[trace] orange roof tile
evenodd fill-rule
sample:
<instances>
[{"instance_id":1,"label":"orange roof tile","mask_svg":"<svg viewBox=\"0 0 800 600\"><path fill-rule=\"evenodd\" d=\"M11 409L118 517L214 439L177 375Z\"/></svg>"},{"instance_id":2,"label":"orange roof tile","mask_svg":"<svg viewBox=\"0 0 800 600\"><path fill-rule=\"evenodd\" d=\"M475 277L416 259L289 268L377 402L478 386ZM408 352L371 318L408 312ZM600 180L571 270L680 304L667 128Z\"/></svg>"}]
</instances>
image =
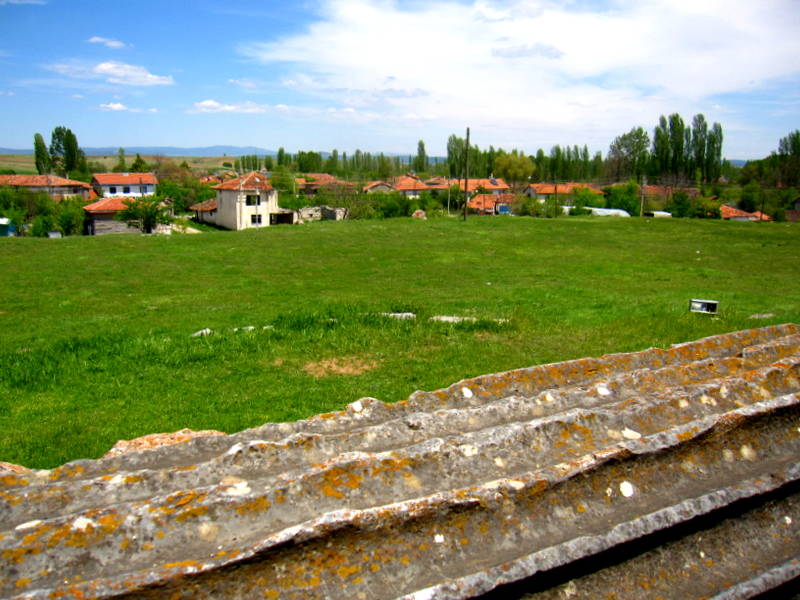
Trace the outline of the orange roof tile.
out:
<instances>
[{"instance_id":1,"label":"orange roof tile","mask_svg":"<svg viewBox=\"0 0 800 600\"><path fill-rule=\"evenodd\" d=\"M753 221L757 221L761 220L766 221L773 221L770 216L758 211L751 213L732 207L726 204L722 204L720 207L720 215L722 219L745 219Z\"/></svg>"},{"instance_id":2,"label":"orange roof tile","mask_svg":"<svg viewBox=\"0 0 800 600\"><path fill-rule=\"evenodd\" d=\"M567 194L573 194L576 188L583 188L597 195L602 195L602 192L592 184L587 183L569 182L555 184L547 183L533 183L528 186L531 191L537 194L544 195Z\"/></svg>"},{"instance_id":3,"label":"orange roof tile","mask_svg":"<svg viewBox=\"0 0 800 600\"><path fill-rule=\"evenodd\" d=\"M253 171L242 176L225 182L213 187L213 189L222 190L266 190L268 191L273 189L268 179L260 173Z\"/></svg>"},{"instance_id":4,"label":"orange roof tile","mask_svg":"<svg viewBox=\"0 0 800 600\"><path fill-rule=\"evenodd\" d=\"M398 177L393 180L393 187L398 191L422 191L431 189L427 185L418 178L410 175L404 175Z\"/></svg>"},{"instance_id":5,"label":"orange roof tile","mask_svg":"<svg viewBox=\"0 0 800 600\"><path fill-rule=\"evenodd\" d=\"M485 194L478 194L469 199L468 203L468 207L483 212L495 212L497 204L509 204L515 201L515 196L509 193L499 194L483 193Z\"/></svg>"},{"instance_id":6,"label":"orange roof tile","mask_svg":"<svg viewBox=\"0 0 800 600\"><path fill-rule=\"evenodd\" d=\"M214 198L195 204L189 207L189 210L200 212L211 212L217 209L218 207L216 200Z\"/></svg>"},{"instance_id":7,"label":"orange roof tile","mask_svg":"<svg viewBox=\"0 0 800 600\"><path fill-rule=\"evenodd\" d=\"M101 186L116 185L132 185L151 184L155 185L159 182L153 173L95 173L92 181Z\"/></svg>"},{"instance_id":8,"label":"orange roof tile","mask_svg":"<svg viewBox=\"0 0 800 600\"><path fill-rule=\"evenodd\" d=\"M379 180L377 181L373 181L368 183L364 185L362 189L366 192L376 187L385 186L389 188L394 188L391 184L384 181Z\"/></svg>"},{"instance_id":9,"label":"orange roof tile","mask_svg":"<svg viewBox=\"0 0 800 600\"><path fill-rule=\"evenodd\" d=\"M0 175L0 185L5 185L19 187L81 187L88 190L92 187L84 182L68 179L53 175Z\"/></svg>"},{"instance_id":10,"label":"orange roof tile","mask_svg":"<svg viewBox=\"0 0 800 600\"><path fill-rule=\"evenodd\" d=\"M118 212L128 207L124 203L124 202L136 199L132 197L116 196L103 198L93 203L83 207L85 211L93 214L102 213L109 213Z\"/></svg>"}]
</instances>

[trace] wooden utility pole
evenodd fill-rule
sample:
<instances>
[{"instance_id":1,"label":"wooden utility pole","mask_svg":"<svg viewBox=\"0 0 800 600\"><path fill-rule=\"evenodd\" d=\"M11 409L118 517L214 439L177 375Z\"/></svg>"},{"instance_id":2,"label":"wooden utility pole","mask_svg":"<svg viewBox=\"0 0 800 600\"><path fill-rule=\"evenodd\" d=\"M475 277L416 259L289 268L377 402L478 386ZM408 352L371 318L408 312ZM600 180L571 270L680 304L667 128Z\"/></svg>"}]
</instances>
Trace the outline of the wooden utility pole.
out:
<instances>
[{"instance_id":1,"label":"wooden utility pole","mask_svg":"<svg viewBox=\"0 0 800 600\"><path fill-rule=\"evenodd\" d=\"M465 178L464 185L465 191L463 213L463 220L466 221L467 215L467 207L469 195L468 190L469 173L468 169L469 165L470 133L469 127L467 127L466 132L466 140L465 163Z\"/></svg>"},{"instance_id":2,"label":"wooden utility pole","mask_svg":"<svg viewBox=\"0 0 800 600\"><path fill-rule=\"evenodd\" d=\"M645 191L645 187L647 186L647 177L645 174L642 179L642 184L640 198L640 209L639 218L643 217L643 211Z\"/></svg>"}]
</instances>

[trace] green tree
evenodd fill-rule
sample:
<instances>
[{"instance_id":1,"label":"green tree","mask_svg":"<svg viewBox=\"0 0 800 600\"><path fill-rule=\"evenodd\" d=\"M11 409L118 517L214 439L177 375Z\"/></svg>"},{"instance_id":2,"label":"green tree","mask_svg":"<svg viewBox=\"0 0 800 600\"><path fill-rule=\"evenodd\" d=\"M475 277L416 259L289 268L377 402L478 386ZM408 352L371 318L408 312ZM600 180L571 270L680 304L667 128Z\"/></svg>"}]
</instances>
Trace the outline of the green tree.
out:
<instances>
[{"instance_id":1,"label":"green tree","mask_svg":"<svg viewBox=\"0 0 800 600\"><path fill-rule=\"evenodd\" d=\"M64 173L64 160L65 144L64 144L67 128L63 126L57 126L51 133L51 141L49 149L51 168L57 172Z\"/></svg>"},{"instance_id":2,"label":"green tree","mask_svg":"<svg viewBox=\"0 0 800 600\"><path fill-rule=\"evenodd\" d=\"M428 168L428 158L425 149L425 145L423 140L419 140L418 143L417 155L414 157L412 165L414 172L419 173L427 172Z\"/></svg>"},{"instance_id":3,"label":"green tree","mask_svg":"<svg viewBox=\"0 0 800 600\"><path fill-rule=\"evenodd\" d=\"M706 154L708 147L708 127L704 115L698 114L694 116L692 124L692 151L694 167L701 170L701 180L704 182L709 180L708 175L708 169L709 165L706 159Z\"/></svg>"},{"instance_id":4,"label":"green tree","mask_svg":"<svg viewBox=\"0 0 800 600\"><path fill-rule=\"evenodd\" d=\"M508 181L514 188L518 187L521 182L526 183L535 170L535 166L528 156L515 149L508 153L502 152L495 157L494 162L494 172L500 177Z\"/></svg>"},{"instance_id":5,"label":"green tree","mask_svg":"<svg viewBox=\"0 0 800 600\"><path fill-rule=\"evenodd\" d=\"M157 224L170 224L172 220L168 213L168 209L164 206L162 197L158 196L144 196L129 200L124 200L123 204L127 207L118 213L114 218L124 221L130 226L134 226L144 233L152 233Z\"/></svg>"},{"instance_id":6,"label":"green tree","mask_svg":"<svg viewBox=\"0 0 800 600\"><path fill-rule=\"evenodd\" d=\"M629 181L627 184L615 185L604 189L606 207L625 210L631 215L638 215L640 201L639 194L639 186L633 181Z\"/></svg>"},{"instance_id":7,"label":"green tree","mask_svg":"<svg viewBox=\"0 0 800 600\"><path fill-rule=\"evenodd\" d=\"M78 144L77 138L73 132L70 129L66 129L63 139L63 148L64 152L63 161L63 169L66 174L78 170L79 164L82 157L82 152Z\"/></svg>"},{"instance_id":8,"label":"green tree","mask_svg":"<svg viewBox=\"0 0 800 600\"><path fill-rule=\"evenodd\" d=\"M650 144L650 139L643 127L634 127L627 133L615 138L610 146L607 160L614 179L618 180L631 176L637 179L645 173L649 157L648 151Z\"/></svg>"},{"instance_id":9,"label":"green tree","mask_svg":"<svg viewBox=\"0 0 800 600\"><path fill-rule=\"evenodd\" d=\"M144 160L142 158L138 152L134 161L130 167L129 172L142 173L149 172L151 169L150 165Z\"/></svg>"},{"instance_id":10,"label":"green tree","mask_svg":"<svg viewBox=\"0 0 800 600\"><path fill-rule=\"evenodd\" d=\"M118 173L125 172L129 172L126 164L125 149L120 147L117 152L118 158L116 165L112 168L112 172Z\"/></svg>"},{"instance_id":11,"label":"green tree","mask_svg":"<svg viewBox=\"0 0 800 600\"><path fill-rule=\"evenodd\" d=\"M34 150L36 169L39 174L50 174L52 165L49 153L43 137L40 133L36 133L34 137Z\"/></svg>"},{"instance_id":12,"label":"green tree","mask_svg":"<svg viewBox=\"0 0 800 600\"><path fill-rule=\"evenodd\" d=\"M84 203L81 197L77 196L73 196L64 199L56 205L55 214L55 221L59 230L65 235L82 235L84 224L86 214L83 209Z\"/></svg>"}]
</instances>

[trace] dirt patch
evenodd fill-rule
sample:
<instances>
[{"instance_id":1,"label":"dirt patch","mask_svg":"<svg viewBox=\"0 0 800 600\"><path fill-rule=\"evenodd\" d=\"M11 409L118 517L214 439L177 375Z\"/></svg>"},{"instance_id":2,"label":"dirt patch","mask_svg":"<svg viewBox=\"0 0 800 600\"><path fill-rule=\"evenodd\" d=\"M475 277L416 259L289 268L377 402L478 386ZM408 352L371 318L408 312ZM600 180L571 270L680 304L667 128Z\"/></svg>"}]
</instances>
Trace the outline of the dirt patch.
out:
<instances>
[{"instance_id":1,"label":"dirt patch","mask_svg":"<svg viewBox=\"0 0 800 600\"><path fill-rule=\"evenodd\" d=\"M342 357L329 359L321 361L306 363L303 367L304 371L314 377L325 377L335 375L359 375L375 368L379 365L379 362L374 360L367 360L357 357Z\"/></svg>"}]
</instances>

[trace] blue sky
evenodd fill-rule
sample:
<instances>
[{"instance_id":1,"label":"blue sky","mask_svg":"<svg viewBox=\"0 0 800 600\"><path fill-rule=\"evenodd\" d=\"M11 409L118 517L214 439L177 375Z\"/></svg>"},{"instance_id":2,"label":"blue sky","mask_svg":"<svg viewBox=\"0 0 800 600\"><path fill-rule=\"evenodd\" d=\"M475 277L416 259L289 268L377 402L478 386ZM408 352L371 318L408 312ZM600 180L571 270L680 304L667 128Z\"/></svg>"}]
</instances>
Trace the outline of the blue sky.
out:
<instances>
[{"instance_id":1,"label":"blue sky","mask_svg":"<svg viewBox=\"0 0 800 600\"><path fill-rule=\"evenodd\" d=\"M779 138L800 127L800 2L796 0L540 0L467 0L461 1L321 0L317 2L278 2L271 0L139 0L135 2L79 0L0 0L0 147L31 148L34 133L48 134L58 124L72 128L82 146L165 145L186 147L225 144L301 150L380 151L413 154L421 138L430 154L444 154L447 137L470 126L474 144L534 151L554 145L585 145L605 153L614 137L640 125L651 132L660 114L680 113L688 123L698 111L724 127L724 155L730 158L759 158L776 149Z\"/></svg>"}]
</instances>

